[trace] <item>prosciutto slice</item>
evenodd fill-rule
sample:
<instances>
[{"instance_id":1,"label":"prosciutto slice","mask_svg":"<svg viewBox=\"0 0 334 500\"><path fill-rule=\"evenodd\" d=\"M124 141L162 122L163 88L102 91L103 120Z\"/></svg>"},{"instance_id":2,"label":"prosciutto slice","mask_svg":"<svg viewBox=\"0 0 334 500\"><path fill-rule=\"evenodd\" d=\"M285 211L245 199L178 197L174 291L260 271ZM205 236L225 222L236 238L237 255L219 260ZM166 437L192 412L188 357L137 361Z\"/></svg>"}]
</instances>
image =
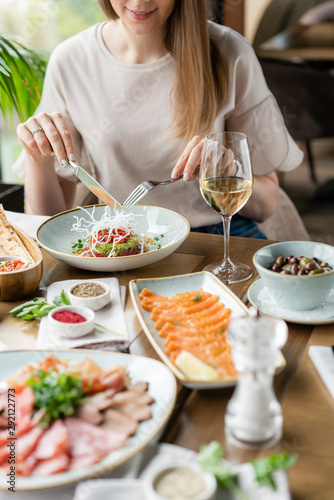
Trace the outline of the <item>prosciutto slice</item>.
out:
<instances>
[{"instance_id":1,"label":"prosciutto slice","mask_svg":"<svg viewBox=\"0 0 334 500\"><path fill-rule=\"evenodd\" d=\"M123 447L128 437L125 432L115 431L111 429L107 429L93 425L78 418L73 417L65 418L65 423L67 427L69 436L69 451L71 456L75 458L80 457L91 456L92 460L99 460L111 452Z\"/></svg>"},{"instance_id":2,"label":"prosciutto slice","mask_svg":"<svg viewBox=\"0 0 334 500\"><path fill-rule=\"evenodd\" d=\"M44 460L40 461L34 469L32 475L37 476L47 476L67 471L69 466L70 459L67 454L63 454L48 460Z\"/></svg>"},{"instance_id":3,"label":"prosciutto slice","mask_svg":"<svg viewBox=\"0 0 334 500\"><path fill-rule=\"evenodd\" d=\"M35 457L39 460L44 460L53 458L61 455L68 454L69 448L69 439L68 430L66 426L63 421L57 420L47 429L39 441L39 442L35 451Z\"/></svg>"},{"instance_id":4,"label":"prosciutto slice","mask_svg":"<svg viewBox=\"0 0 334 500\"><path fill-rule=\"evenodd\" d=\"M43 434L44 434L45 430L40 427L35 427L30 430L26 433L21 436L17 441L17 457L18 461L24 460L36 448L39 441Z\"/></svg>"}]
</instances>

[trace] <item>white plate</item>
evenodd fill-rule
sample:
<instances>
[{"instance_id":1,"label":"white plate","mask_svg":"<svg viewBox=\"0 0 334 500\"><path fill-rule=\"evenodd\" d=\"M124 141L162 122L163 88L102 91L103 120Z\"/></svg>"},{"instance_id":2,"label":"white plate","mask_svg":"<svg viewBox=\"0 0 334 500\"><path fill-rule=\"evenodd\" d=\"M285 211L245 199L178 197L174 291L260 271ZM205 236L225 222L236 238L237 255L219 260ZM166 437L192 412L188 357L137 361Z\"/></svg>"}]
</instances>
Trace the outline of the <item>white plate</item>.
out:
<instances>
[{"instance_id":1,"label":"white plate","mask_svg":"<svg viewBox=\"0 0 334 500\"><path fill-rule=\"evenodd\" d=\"M292 323L303 324L329 324L334 322L334 290L331 291L325 303L317 308L307 311L296 311L283 308L277 305L271 298L268 289L263 284L261 279L251 285L248 291L248 298L250 302L262 312L285 320Z\"/></svg>"},{"instance_id":2,"label":"white plate","mask_svg":"<svg viewBox=\"0 0 334 500\"><path fill-rule=\"evenodd\" d=\"M143 288L147 288L155 293L171 297L178 293L182 293L197 290L201 288L208 292L219 296L221 301L232 311L231 316L233 318L243 316L249 312L248 309L236 295L225 285L211 274L206 272L199 272L179 276L160 278L132 280L129 285L131 297L139 319L144 330L149 340L159 356L171 369L182 384L188 387L196 389L207 389L227 387L235 385L237 378L222 379L218 381L208 382L193 381L189 379L172 363L164 352L164 339L158 336L158 332L154 327L154 322L150 317L150 312L143 310L140 304L139 294Z\"/></svg>"},{"instance_id":3,"label":"white plate","mask_svg":"<svg viewBox=\"0 0 334 500\"><path fill-rule=\"evenodd\" d=\"M169 369L161 362L148 358L125 354L94 351L76 350L60 351L9 351L0 353L1 376L4 381L31 362L39 362L47 356L53 354L60 358L72 359L77 362L83 361L87 356L104 369L117 365L126 366L133 383L140 380L149 382L148 392L155 400L151 407L153 418L140 424L136 434L129 439L124 447L107 455L101 462L93 466L45 477L16 477L16 491L41 489L64 486L84 479L105 473L124 463L148 445L166 423L174 407L176 395L176 381ZM6 478L0 476L0 490L7 490Z\"/></svg>"},{"instance_id":4,"label":"white plate","mask_svg":"<svg viewBox=\"0 0 334 500\"><path fill-rule=\"evenodd\" d=\"M98 481L99 484L95 484L96 480L89 481L80 483L76 488L73 500L96 500L97 497L100 500L146 500L143 482L139 479L116 479L103 479L102 481Z\"/></svg>"},{"instance_id":5,"label":"white plate","mask_svg":"<svg viewBox=\"0 0 334 500\"><path fill-rule=\"evenodd\" d=\"M162 259L174 252L188 236L190 229L188 221L177 213L160 207L141 205L135 205L130 212L134 214L133 225L134 231L152 238L157 236L164 235L159 242L162 248L136 255L107 258L99 257L98 258L77 256L71 254L71 246L82 238L82 234L72 230L73 224L77 222L75 216L79 216L80 208L73 209L56 215L50 218L39 227L36 234L37 242L49 253L56 258L72 266L82 269L105 272L113 272L134 269L149 265ZM93 205L85 208L91 213L95 208L94 218L100 220L105 210L105 205Z\"/></svg>"}]
</instances>

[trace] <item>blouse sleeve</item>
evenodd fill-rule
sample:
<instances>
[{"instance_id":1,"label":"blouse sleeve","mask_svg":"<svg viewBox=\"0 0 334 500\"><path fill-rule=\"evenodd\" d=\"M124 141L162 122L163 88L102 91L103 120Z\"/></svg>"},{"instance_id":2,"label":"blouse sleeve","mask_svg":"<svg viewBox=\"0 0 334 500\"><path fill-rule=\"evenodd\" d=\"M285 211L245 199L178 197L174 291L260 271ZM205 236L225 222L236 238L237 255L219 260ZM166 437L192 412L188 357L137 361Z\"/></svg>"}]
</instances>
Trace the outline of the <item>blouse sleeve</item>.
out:
<instances>
[{"instance_id":1,"label":"blouse sleeve","mask_svg":"<svg viewBox=\"0 0 334 500\"><path fill-rule=\"evenodd\" d=\"M266 83L261 66L251 45L240 35L235 34L234 46L230 53L233 57L228 63L228 69L229 89L229 94L234 102L226 116L226 130L243 132L247 135L251 153L254 175L264 175L274 171L286 172L295 169L303 161L303 154L290 135L285 125L283 117L276 100L270 91Z\"/></svg>"},{"instance_id":2,"label":"blouse sleeve","mask_svg":"<svg viewBox=\"0 0 334 500\"><path fill-rule=\"evenodd\" d=\"M35 115L43 111L50 113L59 111L65 119L73 138L78 161L80 161L82 155L83 143L82 138L74 125L67 108L66 101L64 97L62 76L59 70L59 56L56 49L50 58L45 76L41 101L34 114ZM13 172L19 177L25 178L25 163L26 155L23 149L21 153L15 162L12 167ZM77 179L70 168L64 168L55 157L54 163L54 167L58 175L76 183Z\"/></svg>"}]
</instances>

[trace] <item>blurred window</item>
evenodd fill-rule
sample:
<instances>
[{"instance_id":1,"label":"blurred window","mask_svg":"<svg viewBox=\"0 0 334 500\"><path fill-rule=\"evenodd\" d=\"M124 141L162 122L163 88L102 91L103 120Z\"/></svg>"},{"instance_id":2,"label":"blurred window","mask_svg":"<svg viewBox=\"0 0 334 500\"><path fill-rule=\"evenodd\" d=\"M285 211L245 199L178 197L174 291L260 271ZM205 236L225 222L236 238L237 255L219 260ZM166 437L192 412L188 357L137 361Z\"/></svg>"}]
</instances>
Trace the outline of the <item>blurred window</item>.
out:
<instances>
[{"instance_id":1,"label":"blurred window","mask_svg":"<svg viewBox=\"0 0 334 500\"><path fill-rule=\"evenodd\" d=\"M49 53L62 41L98 22L106 20L97 0L0 0L0 33L15 35L19 37L21 42L27 47L45 51ZM4 130L0 110L0 153L1 177L4 182L24 183L22 179L17 179L11 171L11 167L21 150L21 146L16 136L16 125L13 125L12 130Z\"/></svg>"}]
</instances>

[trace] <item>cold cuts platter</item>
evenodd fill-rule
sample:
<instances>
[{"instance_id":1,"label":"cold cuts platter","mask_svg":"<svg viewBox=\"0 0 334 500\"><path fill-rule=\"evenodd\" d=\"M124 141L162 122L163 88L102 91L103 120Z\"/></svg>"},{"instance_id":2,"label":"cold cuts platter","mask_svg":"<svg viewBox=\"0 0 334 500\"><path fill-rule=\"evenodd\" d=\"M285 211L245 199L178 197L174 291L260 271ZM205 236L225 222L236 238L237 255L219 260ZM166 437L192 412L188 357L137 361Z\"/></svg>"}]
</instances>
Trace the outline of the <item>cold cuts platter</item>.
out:
<instances>
[{"instance_id":1,"label":"cold cuts platter","mask_svg":"<svg viewBox=\"0 0 334 500\"><path fill-rule=\"evenodd\" d=\"M53 351L12 351L0 353L1 376L0 395L0 489L8 490L8 474L13 474L15 483L15 491L33 490L63 486L106 473L123 464L148 445L167 421L174 407L176 395L176 381L170 370L162 363L152 359L125 354L82 350ZM63 414L58 414L62 404L58 394L58 402L53 406L49 404L54 394L52 379L57 380L56 388L63 383L65 397ZM73 403L74 413L67 409ZM12 444L12 448L7 447L8 442Z\"/></svg>"}]
</instances>

